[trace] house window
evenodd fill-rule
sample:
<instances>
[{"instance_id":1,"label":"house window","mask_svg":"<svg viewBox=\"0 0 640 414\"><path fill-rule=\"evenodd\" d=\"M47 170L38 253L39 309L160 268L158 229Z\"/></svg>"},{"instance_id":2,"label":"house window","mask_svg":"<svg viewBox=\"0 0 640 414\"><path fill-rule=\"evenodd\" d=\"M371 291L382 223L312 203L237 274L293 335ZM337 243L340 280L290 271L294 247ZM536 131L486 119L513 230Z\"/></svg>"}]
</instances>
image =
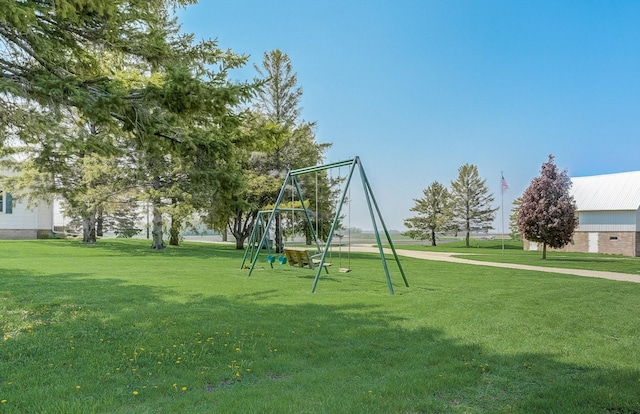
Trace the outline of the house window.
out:
<instances>
[{"instance_id":1,"label":"house window","mask_svg":"<svg viewBox=\"0 0 640 414\"><path fill-rule=\"evenodd\" d=\"M618 237L616 236L611 236L610 235L609 240L618 240Z\"/></svg>"},{"instance_id":2,"label":"house window","mask_svg":"<svg viewBox=\"0 0 640 414\"><path fill-rule=\"evenodd\" d=\"M1 190L0 191L0 212L4 212L3 211L7 214L12 214L12 209L13 205L12 201L12 197L10 193L6 193Z\"/></svg>"},{"instance_id":3,"label":"house window","mask_svg":"<svg viewBox=\"0 0 640 414\"><path fill-rule=\"evenodd\" d=\"M12 210L13 206L12 197L10 193L6 193L5 198L5 213L8 214L12 214Z\"/></svg>"}]
</instances>

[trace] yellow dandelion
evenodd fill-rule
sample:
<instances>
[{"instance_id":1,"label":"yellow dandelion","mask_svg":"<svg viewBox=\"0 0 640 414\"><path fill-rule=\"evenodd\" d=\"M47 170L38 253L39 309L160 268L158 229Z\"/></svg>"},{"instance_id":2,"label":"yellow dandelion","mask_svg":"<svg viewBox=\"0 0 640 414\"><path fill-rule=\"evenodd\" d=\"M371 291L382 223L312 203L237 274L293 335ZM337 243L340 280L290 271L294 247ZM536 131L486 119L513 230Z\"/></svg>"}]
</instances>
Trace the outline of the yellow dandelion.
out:
<instances>
[{"instance_id":1,"label":"yellow dandelion","mask_svg":"<svg viewBox=\"0 0 640 414\"><path fill-rule=\"evenodd\" d=\"M140 393L136 390L135 389L132 393L134 396L139 394Z\"/></svg>"},{"instance_id":2,"label":"yellow dandelion","mask_svg":"<svg viewBox=\"0 0 640 414\"><path fill-rule=\"evenodd\" d=\"M75 385L77 386L74 388L79 389L82 387L80 385Z\"/></svg>"},{"instance_id":3,"label":"yellow dandelion","mask_svg":"<svg viewBox=\"0 0 640 414\"><path fill-rule=\"evenodd\" d=\"M240 350L239 346L238 348L237 346L235 349L236 352L239 352Z\"/></svg>"},{"instance_id":4,"label":"yellow dandelion","mask_svg":"<svg viewBox=\"0 0 640 414\"><path fill-rule=\"evenodd\" d=\"M181 389L183 390L181 391L187 391L187 387L185 386L184 385Z\"/></svg>"},{"instance_id":5,"label":"yellow dandelion","mask_svg":"<svg viewBox=\"0 0 640 414\"><path fill-rule=\"evenodd\" d=\"M7 400L5 399L1 400L0 399L0 403L4 404L7 403Z\"/></svg>"},{"instance_id":6,"label":"yellow dandelion","mask_svg":"<svg viewBox=\"0 0 640 414\"><path fill-rule=\"evenodd\" d=\"M172 385L175 389L177 387L177 383L173 383Z\"/></svg>"}]
</instances>

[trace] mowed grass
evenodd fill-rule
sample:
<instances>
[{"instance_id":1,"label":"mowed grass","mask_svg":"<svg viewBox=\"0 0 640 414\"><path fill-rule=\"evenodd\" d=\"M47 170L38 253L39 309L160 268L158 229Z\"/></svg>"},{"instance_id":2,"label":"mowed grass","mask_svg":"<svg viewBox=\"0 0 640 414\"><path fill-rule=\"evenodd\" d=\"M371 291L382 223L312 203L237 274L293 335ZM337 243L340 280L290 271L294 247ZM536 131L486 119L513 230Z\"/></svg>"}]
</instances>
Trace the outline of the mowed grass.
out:
<instances>
[{"instance_id":1,"label":"mowed grass","mask_svg":"<svg viewBox=\"0 0 640 414\"><path fill-rule=\"evenodd\" d=\"M338 273L335 265L321 278L316 294L310 293L314 272L276 264L273 270L263 261L250 278L240 267L242 253L227 246L194 243L160 252L151 251L146 240L102 240L90 247L75 241L0 241L0 413L155 413L176 412L299 413L499 413L627 413L640 412L640 284L402 258L402 263L411 287L406 288L394 262L389 263L396 294L390 296L380 260L375 254L352 254L350 274Z\"/></svg>"}]
</instances>

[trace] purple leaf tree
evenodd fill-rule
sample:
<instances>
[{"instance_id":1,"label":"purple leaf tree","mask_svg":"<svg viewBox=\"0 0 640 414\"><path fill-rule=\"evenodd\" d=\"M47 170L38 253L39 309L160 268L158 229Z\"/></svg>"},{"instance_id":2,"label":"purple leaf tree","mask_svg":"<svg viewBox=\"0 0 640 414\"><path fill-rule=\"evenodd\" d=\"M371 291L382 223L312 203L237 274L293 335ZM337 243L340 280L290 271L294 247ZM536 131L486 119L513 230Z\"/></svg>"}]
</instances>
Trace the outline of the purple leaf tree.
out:
<instances>
[{"instance_id":1,"label":"purple leaf tree","mask_svg":"<svg viewBox=\"0 0 640 414\"><path fill-rule=\"evenodd\" d=\"M533 179L531 183L522 196L522 202L519 209L517 221L519 229L525 239L543 244L542 259L546 259L547 246L554 248L561 248L570 242L578 222L576 215L576 204L569 192L571 183L566 171L559 171L554 162L554 156L549 154L549 160L542 164L540 176Z\"/></svg>"}]
</instances>

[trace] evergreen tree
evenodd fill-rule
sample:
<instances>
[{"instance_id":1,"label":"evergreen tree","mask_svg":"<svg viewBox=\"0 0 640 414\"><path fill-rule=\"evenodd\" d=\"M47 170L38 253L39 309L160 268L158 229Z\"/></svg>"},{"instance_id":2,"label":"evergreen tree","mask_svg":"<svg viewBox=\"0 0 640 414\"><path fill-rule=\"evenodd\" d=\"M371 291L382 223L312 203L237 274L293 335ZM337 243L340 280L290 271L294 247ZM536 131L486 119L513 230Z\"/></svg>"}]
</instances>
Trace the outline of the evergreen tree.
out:
<instances>
[{"instance_id":1,"label":"evergreen tree","mask_svg":"<svg viewBox=\"0 0 640 414\"><path fill-rule=\"evenodd\" d=\"M258 90L258 98L257 102L258 111L264 114L267 119L286 128L292 128L298 123L298 119L301 111L300 102L303 93L302 88L297 85L297 75L293 70L292 64L288 55L277 49L270 52L265 52L263 57L262 66L254 65L255 69L261 78L265 81L263 87Z\"/></svg>"},{"instance_id":2,"label":"evergreen tree","mask_svg":"<svg viewBox=\"0 0 640 414\"><path fill-rule=\"evenodd\" d=\"M258 90L254 104L252 120L248 133L257 137L261 144L245 154L244 162L247 186L245 192L235 204L229 224L230 230L236 239L236 247L242 250L244 241L250 233L258 211L274 204L288 170L320 164L324 152L331 144L320 144L315 141L314 124L300 119L302 89L297 84L297 76L293 71L291 61L286 54L278 50L265 53L261 67L256 65L255 69L262 78L262 86ZM300 180L306 200L310 206L316 206L315 177L302 177ZM330 222L333 216L331 212L331 203L327 202L327 198L318 202L319 211L313 216ZM276 251L281 253L283 246L281 230L283 217L279 214L275 218L275 237ZM324 196L330 193L330 186L326 173L318 175L318 194ZM317 223L320 228L330 228L324 223ZM288 226L297 226L294 219ZM289 233L295 229L289 228Z\"/></svg>"},{"instance_id":3,"label":"evergreen tree","mask_svg":"<svg viewBox=\"0 0 640 414\"><path fill-rule=\"evenodd\" d=\"M432 246L436 246L436 232L444 230L450 222L451 218L451 198L448 189L440 183L436 181L429 185L423 192L424 197L419 199L414 199L416 205L410 210L417 212L418 216L412 217L404 220L405 226L409 229L405 234L414 239L426 240L431 240Z\"/></svg>"},{"instance_id":4,"label":"evergreen tree","mask_svg":"<svg viewBox=\"0 0 640 414\"><path fill-rule=\"evenodd\" d=\"M172 216L173 237L184 218L190 212L195 182L200 187L217 185L216 174L202 174L194 169L196 158L208 157L207 166L227 157L234 145L233 132L239 125L236 109L243 100L248 99L252 85L230 83L227 78L227 71L245 64L246 57L220 50L214 41L194 42L194 35L179 34L179 27L170 12L171 7L192 3L192 0L115 0L36 2L20 2L0 0L0 38L4 46L0 51L0 147L2 153L19 152L28 153L33 169L52 182L49 186L53 190L64 188L59 184L61 177L69 183L76 183L78 161L91 156L107 157L116 152L128 154L130 158L122 164L135 172L128 177L135 179L153 205L153 248L163 249L163 214ZM97 131L92 139L74 139L73 125L79 120ZM88 232L93 231L98 205L85 210ZM73 206L77 195L84 196L81 191L72 198L58 192Z\"/></svg>"},{"instance_id":5,"label":"evergreen tree","mask_svg":"<svg viewBox=\"0 0 640 414\"><path fill-rule=\"evenodd\" d=\"M520 207L522 203L522 195L513 200L513 206L511 210L511 213L509 217L509 223L510 235L512 239L520 241L522 240L522 236L519 229L518 224L518 218Z\"/></svg>"},{"instance_id":6,"label":"evergreen tree","mask_svg":"<svg viewBox=\"0 0 640 414\"><path fill-rule=\"evenodd\" d=\"M486 231L492 228L491 224L495 218L495 215L498 208L492 208L491 204L494 200L493 194L491 194L486 186L486 180L480 178L476 165L466 164L459 168L459 175L456 181L452 181L451 186L451 192L453 203L452 214L458 229L463 229L466 235L465 240L466 247L470 247L470 233L473 231Z\"/></svg>"},{"instance_id":7,"label":"evergreen tree","mask_svg":"<svg viewBox=\"0 0 640 414\"><path fill-rule=\"evenodd\" d=\"M546 259L547 246L554 248L561 248L570 242L578 222L576 215L576 203L570 193L571 182L566 170L560 172L554 162L554 155L549 155L548 161L542 164L540 176L533 179L523 195L518 215L518 226L521 233L527 240L543 244L542 258Z\"/></svg>"}]
</instances>

